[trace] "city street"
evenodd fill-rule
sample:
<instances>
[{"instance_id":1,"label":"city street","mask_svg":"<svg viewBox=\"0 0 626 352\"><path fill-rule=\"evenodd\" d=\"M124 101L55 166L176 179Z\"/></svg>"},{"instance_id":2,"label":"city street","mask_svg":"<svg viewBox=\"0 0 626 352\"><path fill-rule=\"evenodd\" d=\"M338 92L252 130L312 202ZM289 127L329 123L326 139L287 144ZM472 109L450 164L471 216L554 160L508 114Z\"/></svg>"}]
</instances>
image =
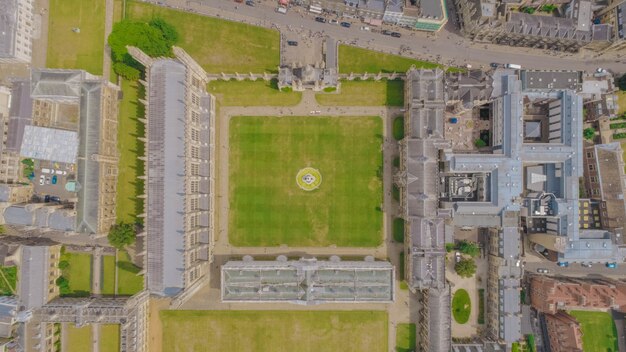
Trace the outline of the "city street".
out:
<instances>
[{"instance_id":1,"label":"city street","mask_svg":"<svg viewBox=\"0 0 626 352\"><path fill-rule=\"evenodd\" d=\"M595 53L568 54L551 51L528 48L521 48L480 43L473 43L459 35L452 16L446 27L436 34L407 30L385 25L385 28L397 30L402 33L402 38L391 38L378 33L360 30L360 22L351 19L353 26L349 28L314 21L314 15L310 14L302 7L292 7L285 15L275 11L276 1L263 0L253 7L224 0L203 0L197 1L175 0L167 0L159 3L167 6L201 14L278 29L282 32L286 32L304 29L312 33L319 32L333 37L345 43L380 51L412 57L417 59L434 61L446 65L463 66L470 64L474 67L487 67L491 62L504 63L516 63L525 68L561 70L561 69L594 71L599 66L615 72L626 71L626 54L619 54L619 59L614 56L595 58Z\"/></svg>"}]
</instances>

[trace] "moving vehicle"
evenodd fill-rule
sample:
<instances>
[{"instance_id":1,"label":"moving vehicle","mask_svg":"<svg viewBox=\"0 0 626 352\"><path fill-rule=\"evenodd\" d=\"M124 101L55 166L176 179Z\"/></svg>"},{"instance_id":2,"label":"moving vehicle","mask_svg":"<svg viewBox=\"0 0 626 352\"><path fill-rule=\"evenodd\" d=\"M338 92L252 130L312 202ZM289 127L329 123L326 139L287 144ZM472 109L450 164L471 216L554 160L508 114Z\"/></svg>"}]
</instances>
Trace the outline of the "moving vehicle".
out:
<instances>
[{"instance_id":1,"label":"moving vehicle","mask_svg":"<svg viewBox=\"0 0 626 352\"><path fill-rule=\"evenodd\" d=\"M326 23L326 19L322 17L315 17L315 21L321 23Z\"/></svg>"},{"instance_id":2,"label":"moving vehicle","mask_svg":"<svg viewBox=\"0 0 626 352\"><path fill-rule=\"evenodd\" d=\"M615 262L611 262L613 263L607 263L605 264L607 268L616 268L617 266Z\"/></svg>"},{"instance_id":3,"label":"moving vehicle","mask_svg":"<svg viewBox=\"0 0 626 352\"><path fill-rule=\"evenodd\" d=\"M520 69L522 68L521 65L517 64L513 64L509 63L505 65L506 68L515 69Z\"/></svg>"},{"instance_id":4,"label":"moving vehicle","mask_svg":"<svg viewBox=\"0 0 626 352\"><path fill-rule=\"evenodd\" d=\"M569 265L569 263L567 262L557 262L556 264L561 267L568 267Z\"/></svg>"},{"instance_id":5,"label":"moving vehicle","mask_svg":"<svg viewBox=\"0 0 626 352\"><path fill-rule=\"evenodd\" d=\"M348 22L341 22L340 25L341 26L345 28L350 28L351 26L352 25Z\"/></svg>"},{"instance_id":6,"label":"moving vehicle","mask_svg":"<svg viewBox=\"0 0 626 352\"><path fill-rule=\"evenodd\" d=\"M284 7L279 7L275 10L280 13L285 14L287 13L287 9Z\"/></svg>"},{"instance_id":7,"label":"moving vehicle","mask_svg":"<svg viewBox=\"0 0 626 352\"><path fill-rule=\"evenodd\" d=\"M401 37L401 34L398 32L392 32L391 35L392 37L399 38Z\"/></svg>"},{"instance_id":8,"label":"moving vehicle","mask_svg":"<svg viewBox=\"0 0 626 352\"><path fill-rule=\"evenodd\" d=\"M490 62L490 67L495 68L497 68L501 65L498 63L492 62L491 64Z\"/></svg>"},{"instance_id":9,"label":"moving vehicle","mask_svg":"<svg viewBox=\"0 0 626 352\"><path fill-rule=\"evenodd\" d=\"M538 273L547 274L549 273L549 270L545 268L538 268L537 271Z\"/></svg>"},{"instance_id":10,"label":"moving vehicle","mask_svg":"<svg viewBox=\"0 0 626 352\"><path fill-rule=\"evenodd\" d=\"M298 42L296 41L287 41L287 44L290 46L298 46Z\"/></svg>"}]
</instances>

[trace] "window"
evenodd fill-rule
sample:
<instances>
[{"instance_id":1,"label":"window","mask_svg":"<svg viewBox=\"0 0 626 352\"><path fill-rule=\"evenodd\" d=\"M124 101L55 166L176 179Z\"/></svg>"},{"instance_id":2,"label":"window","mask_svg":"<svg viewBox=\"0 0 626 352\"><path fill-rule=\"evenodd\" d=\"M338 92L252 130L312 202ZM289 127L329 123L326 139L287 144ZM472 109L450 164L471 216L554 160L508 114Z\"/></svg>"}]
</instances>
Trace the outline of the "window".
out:
<instances>
[{"instance_id":1,"label":"window","mask_svg":"<svg viewBox=\"0 0 626 352\"><path fill-rule=\"evenodd\" d=\"M196 146L191 146L191 157L196 159L199 158L199 148Z\"/></svg>"},{"instance_id":2,"label":"window","mask_svg":"<svg viewBox=\"0 0 626 352\"><path fill-rule=\"evenodd\" d=\"M199 174L199 165L194 163L192 163L191 166L191 174L194 176L198 176Z\"/></svg>"},{"instance_id":3,"label":"window","mask_svg":"<svg viewBox=\"0 0 626 352\"><path fill-rule=\"evenodd\" d=\"M594 156L593 155L591 152L587 152L586 155L587 158L590 159Z\"/></svg>"},{"instance_id":4,"label":"window","mask_svg":"<svg viewBox=\"0 0 626 352\"><path fill-rule=\"evenodd\" d=\"M596 183L598 182L598 178L595 176L591 176L590 178L590 182L592 183Z\"/></svg>"},{"instance_id":5,"label":"window","mask_svg":"<svg viewBox=\"0 0 626 352\"><path fill-rule=\"evenodd\" d=\"M190 184L191 192L192 193L198 193L199 189L199 181L191 181L191 186Z\"/></svg>"},{"instance_id":6,"label":"window","mask_svg":"<svg viewBox=\"0 0 626 352\"><path fill-rule=\"evenodd\" d=\"M196 111L192 111L191 115L192 117L192 122L195 124L197 124L199 120L199 113Z\"/></svg>"},{"instance_id":7,"label":"window","mask_svg":"<svg viewBox=\"0 0 626 352\"><path fill-rule=\"evenodd\" d=\"M197 142L199 141L199 131L197 129L193 129L192 127L191 131L191 135L192 141Z\"/></svg>"},{"instance_id":8,"label":"window","mask_svg":"<svg viewBox=\"0 0 626 352\"><path fill-rule=\"evenodd\" d=\"M594 164L590 164L589 163L588 168L590 171L594 171L595 170L595 166Z\"/></svg>"}]
</instances>

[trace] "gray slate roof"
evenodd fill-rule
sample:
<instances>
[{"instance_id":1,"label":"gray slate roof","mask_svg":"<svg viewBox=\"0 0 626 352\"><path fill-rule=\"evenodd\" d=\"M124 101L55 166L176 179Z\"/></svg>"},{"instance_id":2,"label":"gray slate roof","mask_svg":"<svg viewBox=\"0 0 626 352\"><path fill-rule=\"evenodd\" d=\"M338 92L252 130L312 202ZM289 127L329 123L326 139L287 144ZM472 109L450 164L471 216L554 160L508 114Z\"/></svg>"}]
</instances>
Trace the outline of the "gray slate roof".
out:
<instances>
[{"instance_id":1,"label":"gray slate roof","mask_svg":"<svg viewBox=\"0 0 626 352\"><path fill-rule=\"evenodd\" d=\"M47 296L48 270L49 266L48 261L48 247L44 246L22 246L22 260L19 275L19 289L18 294L21 306L23 306L27 309L37 308L42 306L47 303Z\"/></svg>"},{"instance_id":2,"label":"gray slate roof","mask_svg":"<svg viewBox=\"0 0 626 352\"><path fill-rule=\"evenodd\" d=\"M17 0L0 0L0 58L13 58L15 51L15 40L17 28L17 13L18 11Z\"/></svg>"}]
</instances>

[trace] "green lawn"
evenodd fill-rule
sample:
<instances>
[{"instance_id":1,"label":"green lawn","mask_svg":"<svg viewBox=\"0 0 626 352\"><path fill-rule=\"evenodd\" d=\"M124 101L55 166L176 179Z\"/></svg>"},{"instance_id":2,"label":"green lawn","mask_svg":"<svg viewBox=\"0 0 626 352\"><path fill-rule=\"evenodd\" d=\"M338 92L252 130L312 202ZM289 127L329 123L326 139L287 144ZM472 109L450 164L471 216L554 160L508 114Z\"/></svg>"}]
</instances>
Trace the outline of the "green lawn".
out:
<instances>
[{"instance_id":1,"label":"green lawn","mask_svg":"<svg viewBox=\"0 0 626 352\"><path fill-rule=\"evenodd\" d=\"M382 215L379 209L382 199L382 183L379 175L382 164L381 140L382 120L378 117L243 117L232 117L230 124L229 197L230 201L229 222L229 238L232 245L239 246L277 246L283 244L294 246L376 246L381 243ZM297 186L295 178L299 170L308 166L319 170L322 176L322 182L318 190L304 191Z\"/></svg>"},{"instance_id":2,"label":"green lawn","mask_svg":"<svg viewBox=\"0 0 626 352\"><path fill-rule=\"evenodd\" d=\"M143 290L144 284L144 279L143 275L137 275L141 269L133 264L130 260L128 253L124 251L118 251L118 258L117 266L118 272L118 295L133 295Z\"/></svg>"},{"instance_id":3,"label":"green lawn","mask_svg":"<svg viewBox=\"0 0 626 352\"><path fill-rule=\"evenodd\" d=\"M18 271L16 266L6 266L0 267L0 296L8 296L16 294L17 274Z\"/></svg>"},{"instance_id":4,"label":"green lawn","mask_svg":"<svg viewBox=\"0 0 626 352\"><path fill-rule=\"evenodd\" d=\"M452 313L455 321L460 324L466 324L469 318L471 311L471 303L469 295L467 291L463 289L459 289L454 293L452 301Z\"/></svg>"},{"instance_id":5,"label":"green lawn","mask_svg":"<svg viewBox=\"0 0 626 352\"><path fill-rule=\"evenodd\" d=\"M339 72L348 74L351 73L380 73L378 72L389 73L393 72L404 73L413 65L417 68L423 68L430 69L440 67L440 65L432 62L417 60L395 55L364 49L357 47L345 45L339 45Z\"/></svg>"},{"instance_id":6,"label":"green lawn","mask_svg":"<svg viewBox=\"0 0 626 352\"><path fill-rule=\"evenodd\" d=\"M361 81L342 81L339 93L335 92L331 93L317 93L315 96L318 103L324 106L400 106L404 105L404 82L401 80Z\"/></svg>"},{"instance_id":7,"label":"green lawn","mask_svg":"<svg viewBox=\"0 0 626 352\"><path fill-rule=\"evenodd\" d=\"M111 295L115 294L115 257L110 255L105 255L101 257L102 259L102 274L101 289L101 293L107 295Z\"/></svg>"},{"instance_id":8,"label":"green lawn","mask_svg":"<svg viewBox=\"0 0 626 352\"><path fill-rule=\"evenodd\" d=\"M350 352L388 352L388 315L383 311L203 311L163 310L160 314L163 326L163 351L174 352L200 351L213 352L235 352L244 351L267 352L334 352L339 351Z\"/></svg>"},{"instance_id":9,"label":"green lawn","mask_svg":"<svg viewBox=\"0 0 626 352\"><path fill-rule=\"evenodd\" d=\"M404 124L404 117L402 116L396 116L393 122L393 133L394 139L399 140L403 139L405 137Z\"/></svg>"},{"instance_id":10,"label":"green lawn","mask_svg":"<svg viewBox=\"0 0 626 352\"><path fill-rule=\"evenodd\" d=\"M100 325L99 352L120 352L120 326L117 324L106 324L104 325Z\"/></svg>"},{"instance_id":11,"label":"green lawn","mask_svg":"<svg viewBox=\"0 0 626 352\"><path fill-rule=\"evenodd\" d=\"M617 352L618 350L617 332L616 327L611 317L610 313L604 312L578 311L570 311L569 314L576 318L581 325L581 329L583 334L583 348L585 352L609 352L607 351Z\"/></svg>"},{"instance_id":12,"label":"green lawn","mask_svg":"<svg viewBox=\"0 0 626 352\"><path fill-rule=\"evenodd\" d=\"M78 253L72 253L66 252L61 255L61 261L66 260L70 266L62 271L62 276L69 280L70 293L69 296L83 296L88 295L91 290L92 254Z\"/></svg>"},{"instance_id":13,"label":"green lawn","mask_svg":"<svg viewBox=\"0 0 626 352\"><path fill-rule=\"evenodd\" d=\"M64 351L71 352L84 352L92 350L92 326L88 325L78 328L73 324L67 324L66 327L67 329L66 334L67 338L66 343L63 347Z\"/></svg>"},{"instance_id":14,"label":"green lawn","mask_svg":"<svg viewBox=\"0 0 626 352\"><path fill-rule=\"evenodd\" d=\"M127 4L126 18L148 20L154 17L160 17L176 27L181 41L177 45L183 48L207 71L213 73L225 72L230 73L238 72L243 74L269 72L276 72L280 61L279 52L279 32L259 27L197 15L133 1Z\"/></svg>"},{"instance_id":15,"label":"green lawn","mask_svg":"<svg viewBox=\"0 0 626 352\"><path fill-rule=\"evenodd\" d=\"M84 69L93 74L101 75L103 62L104 42L105 0L50 0L49 7L49 18L47 60L47 67L70 69ZM71 30L76 27L81 31L77 34Z\"/></svg>"},{"instance_id":16,"label":"green lawn","mask_svg":"<svg viewBox=\"0 0 626 352\"><path fill-rule=\"evenodd\" d=\"M618 115L625 114L626 112L626 91L619 91L615 94L617 94L618 98L619 111L617 113Z\"/></svg>"},{"instance_id":17,"label":"green lawn","mask_svg":"<svg viewBox=\"0 0 626 352\"><path fill-rule=\"evenodd\" d=\"M211 81L207 88L208 93L215 95L221 106L292 106L297 105L300 101L302 96L302 92L282 92L278 89L276 79L266 83L264 80L252 81L247 80L241 81L234 81Z\"/></svg>"},{"instance_id":18,"label":"green lawn","mask_svg":"<svg viewBox=\"0 0 626 352\"><path fill-rule=\"evenodd\" d=\"M138 97L143 97L145 89L137 82L123 80L121 86L123 94L123 98L120 103L118 121L118 142L119 160L116 205L117 221L130 223L141 222L137 215L143 212L143 201L136 196L143 193L143 181L138 179L138 175L143 175L144 163L137 157L144 154L144 143L139 141L137 137L144 136L145 126L137 119L144 116L144 106L138 102Z\"/></svg>"},{"instance_id":19,"label":"green lawn","mask_svg":"<svg viewBox=\"0 0 626 352\"><path fill-rule=\"evenodd\" d=\"M397 324L396 331L396 352L412 352L416 350L416 325L412 323L409 324L405 323Z\"/></svg>"}]
</instances>

